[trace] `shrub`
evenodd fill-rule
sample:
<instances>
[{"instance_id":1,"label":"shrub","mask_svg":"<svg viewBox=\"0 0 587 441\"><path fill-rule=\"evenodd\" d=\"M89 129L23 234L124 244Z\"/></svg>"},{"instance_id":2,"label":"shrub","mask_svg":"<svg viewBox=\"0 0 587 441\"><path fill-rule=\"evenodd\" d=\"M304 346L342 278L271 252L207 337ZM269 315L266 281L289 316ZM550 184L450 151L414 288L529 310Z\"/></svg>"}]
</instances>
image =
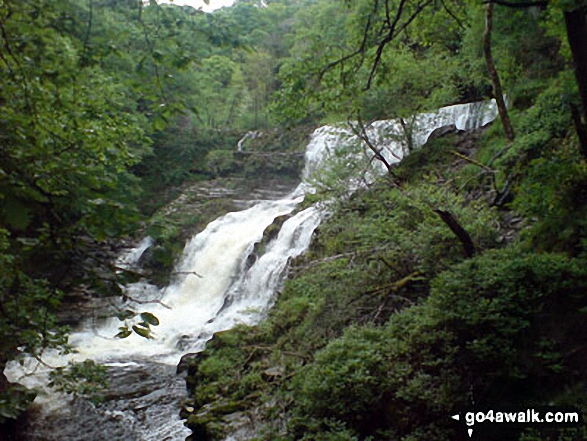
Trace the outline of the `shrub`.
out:
<instances>
[{"instance_id":1,"label":"shrub","mask_svg":"<svg viewBox=\"0 0 587 441\"><path fill-rule=\"evenodd\" d=\"M208 170L216 177L220 176L224 176L233 171L236 165L234 157L234 152L231 150L211 150L206 156L206 165Z\"/></svg>"},{"instance_id":2,"label":"shrub","mask_svg":"<svg viewBox=\"0 0 587 441\"><path fill-rule=\"evenodd\" d=\"M298 423L305 416L339 421L362 436L372 435L379 439L426 440L435 432L434 439L452 439L454 429L447 416L473 399L480 405L539 403L545 390L525 389L523 385L541 378L559 377L567 361L560 354L581 347L583 338L577 336L582 317L580 310L587 302L587 271L581 262L556 254L525 254L515 250L495 250L466 261L441 274L432 281L430 297L421 303L392 316L386 326L377 328L371 326L347 328L342 337L333 341L316 354L314 363L307 366L294 384L298 407ZM562 308L569 321L565 324L557 323Z\"/></svg>"}]
</instances>

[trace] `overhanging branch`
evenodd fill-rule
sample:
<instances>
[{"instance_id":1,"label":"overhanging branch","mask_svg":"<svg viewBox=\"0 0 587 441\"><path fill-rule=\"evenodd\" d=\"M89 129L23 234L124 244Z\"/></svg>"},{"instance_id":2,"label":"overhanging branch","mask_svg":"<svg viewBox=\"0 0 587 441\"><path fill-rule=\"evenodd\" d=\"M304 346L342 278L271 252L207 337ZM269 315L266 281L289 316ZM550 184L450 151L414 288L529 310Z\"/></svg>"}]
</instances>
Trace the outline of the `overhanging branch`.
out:
<instances>
[{"instance_id":1,"label":"overhanging branch","mask_svg":"<svg viewBox=\"0 0 587 441\"><path fill-rule=\"evenodd\" d=\"M365 85L364 91L370 89L377 68L380 62L385 46L391 42L398 35L409 26L421 11L427 6L432 3L433 0L428 0L425 2L420 4L407 20L396 30L396 27L401 18L406 0L401 0L399 7L393 22L389 27L388 32L384 39L378 45L375 59L372 66L366 86Z\"/></svg>"},{"instance_id":2,"label":"overhanging branch","mask_svg":"<svg viewBox=\"0 0 587 441\"><path fill-rule=\"evenodd\" d=\"M546 1L536 1L512 2L504 0L485 0L481 3L486 4L495 4L512 8L519 8L540 7L546 7L549 3Z\"/></svg>"},{"instance_id":3,"label":"overhanging branch","mask_svg":"<svg viewBox=\"0 0 587 441\"><path fill-rule=\"evenodd\" d=\"M423 10L435 0L428 0L418 4L416 8L407 19L406 21L400 24L405 13L405 7L408 0L400 0L396 13L392 20L389 0L385 0L385 17L380 29L372 37L376 41L376 51L375 58L371 67L367 83L364 90L370 89L376 71L380 63L385 46L386 46L408 27L419 14ZM370 38L370 32L375 25L373 19L376 15L379 9L379 0L375 0L373 9L367 20L363 33L363 37L359 48L351 53L346 55L327 64L318 74L318 81L321 81L325 74L330 70L358 56L361 57L359 65L363 64L368 47ZM456 17L448 11L451 16L456 19Z\"/></svg>"},{"instance_id":4,"label":"overhanging branch","mask_svg":"<svg viewBox=\"0 0 587 441\"><path fill-rule=\"evenodd\" d=\"M375 0L373 10L369 16L363 33L363 38L361 44L357 50L352 53L345 56L330 63L322 69L318 76L318 81L321 81L326 72L340 64L357 56L357 55L361 55L361 65L364 59L364 55L367 45L369 32L371 28L372 24L372 19L377 12L379 3L377 2L380 0Z\"/></svg>"}]
</instances>

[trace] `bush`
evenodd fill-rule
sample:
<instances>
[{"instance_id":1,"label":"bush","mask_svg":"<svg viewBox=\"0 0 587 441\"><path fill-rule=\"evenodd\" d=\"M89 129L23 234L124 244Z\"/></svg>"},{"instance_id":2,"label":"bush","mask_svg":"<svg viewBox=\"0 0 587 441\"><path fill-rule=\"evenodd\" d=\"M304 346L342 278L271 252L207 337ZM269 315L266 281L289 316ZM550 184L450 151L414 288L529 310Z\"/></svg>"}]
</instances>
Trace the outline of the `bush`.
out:
<instances>
[{"instance_id":1,"label":"bush","mask_svg":"<svg viewBox=\"0 0 587 441\"><path fill-rule=\"evenodd\" d=\"M561 354L584 345L583 337L569 337L579 332L583 316L579 309L587 304L587 271L583 263L557 254L524 254L515 250L496 250L466 261L441 274L432 281L430 297L420 304L392 316L385 327L351 327L316 354L314 362L305 368L294 384L298 408L297 424L306 417L338 421L362 436L373 436L377 439L427 440L435 432L434 439L453 439L455 435L447 416L473 399L477 405L507 405L541 403L545 389L525 389L524 385L539 378L560 378L566 363ZM562 308L569 321L565 324L558 323Z\"/></svg>"},{"instance_id":2,"label":"bush","mask_svg":"<svg viewBox=\"0 0 587 441\"><path fill-rule=\"evenodd\" d=\"M313 417L326 419L335 418L363 432L374 425L374 419L378 417L385 391L390 387L386 373L390 361L386 356L386 340L382 330L366 327L348 329L344 336L334 341L316 355L314 363L308 366L296 379L295 387L298 389L297 400L304 413Z\"/></svg>"},{"instance_id":3,"label":"bush","mask_svg":"<svg viewBox=\"0 0 587 441\"><path fill-rule=\"evenodd\" d=\"M236 163L234 157L234 152L230 150L211 150L206 156L206 164L207 168L212 175L216 177L220 176L224 176L233 171L236 166Z\"/></svg>"}]
</instances>

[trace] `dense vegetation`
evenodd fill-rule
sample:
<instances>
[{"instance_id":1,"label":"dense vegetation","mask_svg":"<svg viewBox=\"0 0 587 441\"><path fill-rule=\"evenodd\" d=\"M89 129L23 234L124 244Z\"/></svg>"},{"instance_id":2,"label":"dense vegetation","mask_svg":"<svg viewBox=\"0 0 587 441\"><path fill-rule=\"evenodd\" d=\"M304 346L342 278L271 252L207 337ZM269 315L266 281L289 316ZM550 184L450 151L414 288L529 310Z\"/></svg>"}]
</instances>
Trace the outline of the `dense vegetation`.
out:
<instances>
[{"instance_id":1,"label":"dense vegetation","mask_svg":"<svg viewBox=\"0 0 587 441\"><path fill-rule=\"evenodd\" d=\"M298 166L279 154L303 144L303 135L294 128L331 121L401 118L407 140L414 129L412 114L453 103L506 95L509 107L488 130L466 135L455 133L431 141L376 183L335 204L328 220L320 227L310 253L297 261L268 320L254 328L239 328L216 336L205 353L189 366L193 398L185 413L196 439L222 439L238 415L250 417L260 440L460 439L466 432L447 417L463 405L585 404L587 252L587 55L579 42L587 40L586 5L582 0L555 0L525 3L439 0L325 0L239 1L234 7L205 14L191 8L129 0L0 0L0 125L1 129L0 198L0 369L21 352L40 357L47 347L68 351L67 330L58 319L67 292L82 284L96 295L116 295L118 280L79 257L138 228L172 193L169 189L191 179L259 175L268 161L274 174L294 174ZM27 407L31 395L0 381L0 419L12 419ZM236 142L249 130L264 130L264 157L235 152ZM494 439L556 439L561 434L517 429ZM92 364L74 370L73 383L84 375L95 378ZM247 140L244 150L256 150L260 138ZM164 225L158 241L171 235ZM327 184L317 197L330 197ZM586 433L566 434L580 440ZM156 216L157 227L166 221Z\"/></svg>"},{"instance_id":2,"label":"dense vegetation","mask_svg":"<svg viewBox=\"0 0 587 441\"><path fill-rule=\"evenodd\" d=\"M145 219L177 193L171 190L188 179L206 179L232 172L255 174L261 163L275 164L269 173L297 175L297 160L262 161L252 155L233 158L237 141L249 130L271 127L266 107L276 79L270 76L284 47L280 40L283 9L259 10L246 1L232 12L209 15L188 7L162 6L131 0L8 0L0 2L0 128L1 134L0 197L0 299L0 372L7 362L22 352L39 358L45 349L55 347L68 352L67 331L60 316L73 291L93 296L119 294L118 282L124 282L111 266L112 255L108 251L117 238L135 231ZM0 391L0 420L14 417L26 406L31 394L19 394L2 376ZM156 237L167 251L177 248L178 235L165 228ZM274 150L298 133L271 133L268 143ZM166 251L159 257L168 266L173 260Z\"/></svg>"},{"instance_id":3,"label":"dense vegetation","mask_svg":"<svg viewBox=\"0 0 587 441\"><path fill-rule=\"evenodd\" d=\"M370 188L338 202L318 232L309 254L297 261L267 320L254 328L238 328L218 335L191 365L193 399L185 416L197 439L222 439L229 432L248 428L263 440L393 440L466 439L466 430L448 417L469 404L484 408L548 404L585 405L585 290L587 282L585 245L586 181L581 95L567 38L569 13L581 5L549 3L532 10L493 6L492 58L501 85L508 95L510 128L498 120L489 130L467 135L453 134L431 141ZM280 70L283 86L275 107L290 118L335 120L404 117L409 134L410 114L439 105L484 97L496 87L487 71L487 7L480 4L409 2L348 2L344 8L337 2L317 1L300 12L291 57ZM490 439L582 439L586 433L516 428L489 434ZM449 214L467 233L470 243L454 231L444 215ZM387 42L380 30L395 26L402 29Z\"/></svg>"},{"instance_id":4,"label":"dense vegetation","mask_svg":"<svg viewBox=\"0 0 587 441\"><path fill-rule=\"evenodd\" d=\"M465 439L466 429L447 418L469 404L485 407L550 404L584 406L584 318L587 277L583 249L573 246L578 234L559 229L560 218L530 214L527 206L509 210L488 206L493 197L478 167L451 154L456 147L470 158L480 158L494 142L495 128L472 143L469 135L452 135L435 141L410 156L396 171L406 181L393 189L385 181L356 194L348 201L339 203L328 220L322 223L310 253L297 262L267 320L254 328L240 328L217 335L191 367L194 411L187 419L198 439L221 439L227 430L253 426L261 439L353 440L358 439ZM467 258L460 241L436 213L437 208L451 213L467 230L476 248L475 257ZM556 439L557 433L516 430L497 433L491 439ZM536 187L533 179L520 183L516 198ZM557 187L557 198L577 187L562 189L555 182L540 185L541 189ZM586 209L582 205L565 214L565 227L572 228L572 213ZM568 166L581 158L574 152Z\"/></svg>"}]
</instances>

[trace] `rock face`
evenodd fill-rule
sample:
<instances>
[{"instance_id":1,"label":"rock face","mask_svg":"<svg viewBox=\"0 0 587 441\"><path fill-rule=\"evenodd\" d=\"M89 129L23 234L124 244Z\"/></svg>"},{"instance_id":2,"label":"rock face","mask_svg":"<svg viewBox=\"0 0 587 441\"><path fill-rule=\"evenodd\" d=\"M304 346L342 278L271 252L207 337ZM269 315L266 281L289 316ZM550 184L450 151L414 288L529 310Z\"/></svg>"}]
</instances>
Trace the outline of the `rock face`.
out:
<instances>
[{"instance_id":1,"label":"rock face","mask_svg":"<svg viewBox=\"0 0 587 441\"><path fill-rule=\"evenodd\" d=\"M252 252L247 259L246 268L250 268L265 251L267 246L272 240L276 238L284 223L286 221L292 217L292 213L280 216L275 219L271 225L265 229L262 240L256 243Z\"/></svg>"},{"instance_id":2,"label":"rock face","mask_svg":"<svg viewBox=\"0 0 587 441\"><path fill-rule=\"evenodd\" d=\"M448 135L449 134L457 132L457 128L455 124L451 124L435 129L428 137L428 142Z\"/></svg>"}]
</instances>

